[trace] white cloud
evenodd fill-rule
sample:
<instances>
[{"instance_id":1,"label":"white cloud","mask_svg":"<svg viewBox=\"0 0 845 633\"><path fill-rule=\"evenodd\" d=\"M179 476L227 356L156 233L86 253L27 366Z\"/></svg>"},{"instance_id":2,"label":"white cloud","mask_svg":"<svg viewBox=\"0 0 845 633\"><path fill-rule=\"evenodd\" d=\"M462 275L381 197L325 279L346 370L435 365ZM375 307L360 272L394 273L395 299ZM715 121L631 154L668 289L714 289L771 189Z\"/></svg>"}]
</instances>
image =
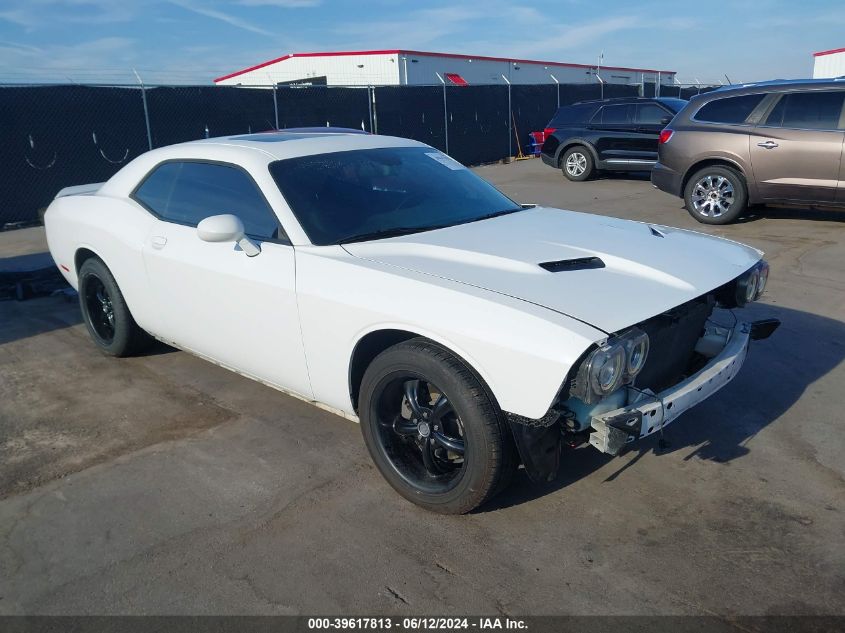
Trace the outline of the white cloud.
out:
<instances>
[{"instance_id":1,"label":"white cloud","mask_svg":"<svg viewBox=\"0 0 845 633\"><path fill-rule=\"evenodd\" d=\"M242 19L220 10L199 5L183 0L170 0L171 3L182 8L202 16L218 20L240 29L259 34L271 37L278 35Z\"/></svg>"},{"instance_id":2,"label":"white cloud","mask_svg":"<svg viewBox=\"0 0 845 633\"><path fill-rule=\"evenodd\" d=\"M321 0L237 0L236 3L245 6L266 6L282 8L307 8L317 6L321 4Z\"/></svg>"},{"instance_id":3,"label":"white cloud","mask_svg":"<svg viewBox=\"0 0 845 633\"><path fill-rule=\"evenodd\" d=\"M0 73L4 81L38 82L43 81L72 81L82 83L89 81L129 82L133 80L130 67L139 60L134 50L135 41L129 38L119 37L104 37L76 45L54 45L37 47L9 42L0 42L0 57L2 61ZM104 60L108 60L111 70L103 70Z\"/></svg>"}]
</instances>

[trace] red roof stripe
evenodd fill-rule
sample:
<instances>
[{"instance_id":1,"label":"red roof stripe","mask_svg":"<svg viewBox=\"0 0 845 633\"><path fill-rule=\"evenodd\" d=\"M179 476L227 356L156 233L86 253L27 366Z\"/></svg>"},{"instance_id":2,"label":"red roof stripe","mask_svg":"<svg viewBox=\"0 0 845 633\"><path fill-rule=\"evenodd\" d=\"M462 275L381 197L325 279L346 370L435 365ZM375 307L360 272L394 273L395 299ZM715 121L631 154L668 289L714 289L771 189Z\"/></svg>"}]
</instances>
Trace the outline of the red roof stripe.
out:
<instances>
[{"instance_id":1,"label":"red roof stripe","mask_svg":"<svg viewBox=\"0 0 845 633\"><path fill-rule=\"evenodd\" d=\"M837 48L839 49L834 49L813 53L814 57L822 56L827 55L845 52L845 48Z\"/></svg>"},{"instance_id":2,"label":"red roof stripe","mask_svg":"<svg viewBox=\"0 0 845 633\"><path fill-rule=\"evenodd\" d=\"M293 57L293 54L289 54L247 68L216 78L212 81L217 82L224 80L255 70L280 62Z\"/></svg>"},{"instance_id":3,"label":"red roof stripe","mask_svg":"<svg viewBox=\"0 0 845 633\"><path fill-rule=\"evenodd\" d=\"M299 53L288 54L214 79L215 83L295 57L326 57L339 56L400 54L452 58L542 65L590 69L596 67L595 65L512 58L446 53L407 50L392 49L388 50L347 51L327 52ZM666 74L670 75L675 74L675 71L613 66L602 66L602 69L610 70ZM828 51L817 55L830 53L838 51Z\"/></svg>"}]
</instances>

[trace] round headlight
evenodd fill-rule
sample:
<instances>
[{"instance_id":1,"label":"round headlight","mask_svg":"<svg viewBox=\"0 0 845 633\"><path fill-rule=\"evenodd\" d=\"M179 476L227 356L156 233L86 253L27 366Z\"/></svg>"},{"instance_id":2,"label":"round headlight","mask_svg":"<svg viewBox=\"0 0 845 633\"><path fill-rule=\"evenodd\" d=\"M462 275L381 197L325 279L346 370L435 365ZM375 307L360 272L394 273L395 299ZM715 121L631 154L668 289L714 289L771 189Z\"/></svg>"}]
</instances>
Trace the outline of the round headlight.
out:
<instances>
[{"instance_id":1,"label":"round headlight","mask_svg":"<svg viewBox=\"0 0 845 633\"><path fill-rule=\"evenodd\" d=\"M613 345L600 350L593 359L591 370L591 383L595 392L602 395L608 394L616 390L620 385L625 367L626 359L624 348L620 345Z\"/></svg>"},{"instance_id":2,"label":"round headlight","mask_svg":"<svg viewBox=\"0 0 845 633\"><path fill-rule=\"evenodd\" d=\"M649 340L647 335L644 334L631 342L628 351L628 374L632 377L639 373L645 364L649 348Z\"/></svg>"},{"instance_id":3,"label":"round headlight","mask_svg":"<svg viewBox=\"0 0 845 633\"><path fill-rule=\"evenodd\" d=\"M763 293L765 289L767 282L769 274L769 267L768 262L762 261L758 268L759 272L757 287L757 293L755 298L759 298Z\"/></svg>"},{"instance_id":4,"label":"round headlight","mask_svg":"<svg viewBox=\"0 0 845 633\"><path fill-rule=\"evenodd\" d=\"M747 303L753 301L757 295L757 289L759 278L759 271L755 268L750 274L745 287L745 302Z\"/></svg>"},{"instance_id":5,"label":"round headlight","mask_svg":"<svg viewBox=\"0 0 845 633\"><path fill-rule=\"evenodd\" d=\"M754 300L757 296L759 277L759 268L756 266L737 278L734 286L735 296L735 307L742 307Z\"/></svg>"}]
</instances>

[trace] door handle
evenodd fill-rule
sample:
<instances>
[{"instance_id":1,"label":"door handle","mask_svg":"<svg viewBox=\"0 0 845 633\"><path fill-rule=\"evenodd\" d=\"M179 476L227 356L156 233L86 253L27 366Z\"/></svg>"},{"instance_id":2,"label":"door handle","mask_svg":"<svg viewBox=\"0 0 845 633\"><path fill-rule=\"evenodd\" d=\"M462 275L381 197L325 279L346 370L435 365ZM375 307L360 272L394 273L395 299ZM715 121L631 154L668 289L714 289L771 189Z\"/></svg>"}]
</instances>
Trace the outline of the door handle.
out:
<instances>
[{"instance_id":1,"label":"door handle","mask_svg":"<svg viewBox=\"0 0 845 633\"><path fill-rule=\"evenodd\" d=\"M167 238L162 236L153 236L151 239L151 243L153 248L160 249L165 246L167 242Z\"/></svg>"},{"instance_id":2,"label":"door handle","mask_svg":"<svg viewBox=\"0 0 845 633\"><path fill-rule=\"evenodd\" d=\"M770 141L763 142L756 144L760 147L767 149L773 149L778 147L779 146L776 142L769 140Z\"/></svg>"}]
</instances>

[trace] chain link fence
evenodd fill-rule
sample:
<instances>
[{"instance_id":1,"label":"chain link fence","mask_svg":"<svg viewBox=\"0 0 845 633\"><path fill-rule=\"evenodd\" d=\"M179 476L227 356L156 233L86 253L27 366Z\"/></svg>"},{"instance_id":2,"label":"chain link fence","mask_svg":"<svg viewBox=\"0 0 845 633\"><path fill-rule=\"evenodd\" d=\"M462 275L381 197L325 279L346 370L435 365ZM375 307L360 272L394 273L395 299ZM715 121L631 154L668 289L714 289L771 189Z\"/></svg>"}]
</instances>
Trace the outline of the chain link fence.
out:
<instances>
[{"instance_id":1,"label":"chain link fence","mask_svg":"<svg viewBox=\"0 0 845 633\"><path fill-rule=\"evenodd\" d=\"M326 86L229 87L213 86L0 86L0 230L38 223L43 210L62 187L105 180L138 155L152 148L195 139L305 126L344 127L415 139L436 147L468 165L492 162L527 151L530 132L542 130L559 106L581 100L654 93L655 86L643 85L552 84L526 85L330 87ZM678 87L677 95L685 98L699 91L697 87ZM676 96L673 86L661 86L662 96Z\"/></svg>"}]
</instances>

